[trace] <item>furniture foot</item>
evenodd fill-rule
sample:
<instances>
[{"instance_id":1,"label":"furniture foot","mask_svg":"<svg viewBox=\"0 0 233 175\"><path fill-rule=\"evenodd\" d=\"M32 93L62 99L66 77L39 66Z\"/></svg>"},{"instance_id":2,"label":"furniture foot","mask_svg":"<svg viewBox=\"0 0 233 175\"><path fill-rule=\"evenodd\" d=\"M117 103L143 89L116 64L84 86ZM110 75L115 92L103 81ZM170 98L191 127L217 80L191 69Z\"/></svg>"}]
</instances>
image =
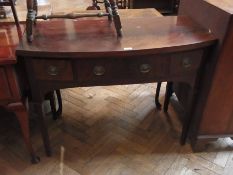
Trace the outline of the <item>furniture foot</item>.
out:
<instances>
[{"instance_id":1,"label":"furniture foot","mask_svg":"<svg viewBox=\"0 0 233 175\"><path fill-rule=\"evenodd\" d=\"M188 103L187 108L185 111L185 114L183 124L181 136L180 140L180 144L183 145L185 144L187 136L188 136L189 129L192 118L193 112L193 107L195 103L197 94L196 93L196 88L192 88L192 90L190 91Z\"/></svg>"},{"instance_id":2,"label":"furniture foot","mask_svg":"<svg viewBox=\"0 0 233 175\"><path fill-rule=\"evenodd\" d=\"M189 119L190 121L189 116L190 118L189 114L186 114L185 117L183 124L182 131L181 135L180 142L181 145L185 145L187 136L188 135L189 123L190 122Z\"/></svg>"},{"instance_id":3,"label":"furniture foot","mask_svg":"<svg viewBox=\"0 0 233 175\"><path fill-rule=\"evenodd\" d=\"M159 99L160 91L162 82L158 82L157 85L155 99L155 104L157 109L160 110L161 110L162 105L160 104Z\"/></svg>"},{"instance_id":4,"label":"furniture foot","mask_svg":"<svg viewBox=\"0 0 233 175\"><path fill-rule=\"evenodd\" d=\"M31 156L32 158L31 157L31 162L32 164L36 164L40 162L40 157L38 156Z\"/></svg>"},{"instance_id":5,"label":"furniture foot","mask_svg":"<svg viewBox=\"0 0 233 175\"><path fill-rule=\"evenodd\" d=\"M170 100L171 95L172 97L173 92L172 88L173 84L172 82L167 82L166 90L164 104L164 112L167 113L168 112L168 108Z\"/></svg>"},{"instance_id":6,"label":"furniture foot","mask_svg":"<svg viewBox=\"0 0 233 175\"><path fill-rule=\"evenodd\" d=\"M51 150L50 141L48 133L48 129L45 121L44 109L43 108L42 102L36 102L38 103L33 103L33 106L34 114L37 115L38 123L39 123L41 132L44 145L45 151L47 156L51 156L52 154Z\"/></svg>"},{"instance_id":7,"label":"furniture foot","mask_svg":"<svg viewBox=\"0 0 233 175\"><path fill-rule=\"evenodd\" d=\"M198 139L196 140L191 142L191 145L194 152L201 152L205 151L208 147L211 141L212 142L213 142L217 140L217 138L208 138L204 139Z\"/></svg>"}]
</instances>

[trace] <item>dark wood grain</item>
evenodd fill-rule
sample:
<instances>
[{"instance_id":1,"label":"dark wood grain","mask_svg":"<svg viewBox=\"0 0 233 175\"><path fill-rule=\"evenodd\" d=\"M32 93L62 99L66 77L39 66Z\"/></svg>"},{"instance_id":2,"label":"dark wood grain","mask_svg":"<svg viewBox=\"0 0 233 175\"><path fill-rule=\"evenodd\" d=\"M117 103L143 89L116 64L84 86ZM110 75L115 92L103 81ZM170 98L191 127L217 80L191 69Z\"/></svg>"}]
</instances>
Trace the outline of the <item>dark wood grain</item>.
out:
<instances>
[{"instance_id":1,"label":"dark wood grain","mask_svg":"<svg viewBox=\"0 0 233 175\"><path fill-rule=\"evenodd\" d=\"M190 132L190 136L194 145L197 144L205 139L214 138L233 136L233 104L232 100L233 96L233 71L232 67L233 61L232 49L233 41L233 1L229 0L224 0L220 1L216 0L198 0L194 1L190 0L181 0L179 15L189 15L194 20L213 33L219 40L218 44L208 62L202 80L201 93L195 111L194 118ZM180 89L184 89L181 86Z\"/></svg>"},{"instance_id":2,"label":"dark wood grain","mask_svg":"<svg viewBox=\"0 0 233 175\"><path fill-rule=\"evenodd\" d=\"M26 56L32 52L37 53L41 56L61 58L68 57L80 58L89 57L108 57L114 55L120 56L141 55L146 54L165 53L196 49L209 45L214 42L215 38L211 35L210 35L208 30L204 29L186 17L151 17L147 19L141 18L122 18L123 32L123 38L117 38L112 25L111 26L107 20L85 20L75 21L65 20L44 22L40 22L39 21L35 29L35 34L33 43L29 44L24 37L23 41L17 49L17 55ZM65 40L67 44L63 44Z\"/></svg>"},{"instance_id":3,"label":"dark wood grain","mask_svg":"<svg viewBox=\"0 0 233 175\"><path fill-rule=\"evenodd\" d=\"M233 54L232 50L233 42L233 17L230 23L228 32L227 33L227 37L224 43L224 47L219 57L218 66L217 64L216 70L213 76L213 80L206 106L204 111L199 133L209 135L209 134L226 135L233 134L233 77Z\"/></svg>"}]
</instances>

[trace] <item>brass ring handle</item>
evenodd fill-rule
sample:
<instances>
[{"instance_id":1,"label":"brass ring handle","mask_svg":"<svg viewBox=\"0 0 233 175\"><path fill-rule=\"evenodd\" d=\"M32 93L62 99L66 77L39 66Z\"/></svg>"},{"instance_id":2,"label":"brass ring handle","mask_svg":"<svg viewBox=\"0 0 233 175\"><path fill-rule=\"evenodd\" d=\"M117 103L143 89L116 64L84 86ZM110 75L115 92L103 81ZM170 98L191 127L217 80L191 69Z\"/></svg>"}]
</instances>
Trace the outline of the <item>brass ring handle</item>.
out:
<instances>
[{"instance_id":1,"label":"brass ring handle","mask_svg":"<svg viewBox=\"0 0 233 175\"><path fill-rule=\"evenodd\" d=\"M190 69L192 65L192 63L190 59L191 58L184 58L182 64L185 69Z\"/></svg>"},{"instance_id":2,"label":"brass ring handle","mask_svg":"<svg viewBox=\"0 0 233 175\"><path fill-rule=\"evenodd\" d=\"M151 70L151 65L147 64L141 64L140 67L140 72L144 74L147 73L149 73Z\"/></svg>"},{"instance_id":3,"label":"brass ring handle","mask_svg":"<svg viewBox=\"0 0 233 175\"><path fill-rule=\"evenodd\" d=\"M93 73L97 76L101 76L105 74L105 68L102 66L95 66L93 70Z\"/></svg>"},{"instance_id":4,"label":"brass ring handle","mask_svg":"<svg viewBox=\"0 0 233 175\"><path fill-rule=\"evenodd\" d=\"M52 76L57 76L59 72L58 68L55 66L52 65L47 68L47 73Z\"/></svg>"}]
</instances>

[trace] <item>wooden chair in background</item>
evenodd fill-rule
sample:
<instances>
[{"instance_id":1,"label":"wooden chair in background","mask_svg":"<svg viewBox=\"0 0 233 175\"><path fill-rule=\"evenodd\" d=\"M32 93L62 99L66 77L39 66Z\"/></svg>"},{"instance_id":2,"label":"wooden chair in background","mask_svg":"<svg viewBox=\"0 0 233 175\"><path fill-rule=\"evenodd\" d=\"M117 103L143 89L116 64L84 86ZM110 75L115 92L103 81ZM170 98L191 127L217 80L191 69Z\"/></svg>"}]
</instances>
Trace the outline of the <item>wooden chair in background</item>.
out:
<instances>
[{"instance_id":1,"label":"wooden chair in background","mask_svg":"<svg viewBox=\"0 0 233 175\"><path fill-rule=\"evenodd\" d=\"M18 27L20 26L19 21L16 10L15 5L15 1L11 0L0 0L0 7L2 7L1 10L2 8L2 13L4 13L4 11L3 7L6 6L10 6L14 17L15 22ZM4 15L6 18L6 14L1 14Z\"/></svg>"}]
</instances>

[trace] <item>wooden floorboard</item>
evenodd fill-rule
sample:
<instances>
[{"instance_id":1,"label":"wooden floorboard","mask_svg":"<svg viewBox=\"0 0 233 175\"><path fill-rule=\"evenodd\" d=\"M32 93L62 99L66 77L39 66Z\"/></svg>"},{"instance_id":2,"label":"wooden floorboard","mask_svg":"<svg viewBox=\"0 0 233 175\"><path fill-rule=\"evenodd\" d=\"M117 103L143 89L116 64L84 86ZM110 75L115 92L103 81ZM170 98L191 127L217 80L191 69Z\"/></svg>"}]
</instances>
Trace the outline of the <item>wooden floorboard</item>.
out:
<instances>
[{"instance_id":1,"label":"wooden floorboard","mask_svg":"<svg viewBox=\"0 0 233 175\"><path fill-rule=\"evenodd\" d=\"M229 138L220 139L216 142L211 143L204 153L193 153L189 144L182 146L179 145L179 138L181 129L181 125L175 112L171 105L169 109L169 115L165 115L163 112L156 109L154 103L154 96L156 84L146 84L142 85L114 86L85 88L77 88L62 90L64 109L62 119L53 122L51 115L47 113L47 119L53 150L53 156L49 158L45 156L42 144L39 130L32 115L31 121L32 139L37 153L41 158L41 162L36 165L30 165L27 153L21 138L20 131L14 116L6 117L1 117L2 121L0 143L0 175L50 175L61 174L60 170L65 175L161 175L182 175L198 174L209 175L231 175L233 170L233 141ZM64 155L63 168L61 168L61 150L63 146L65 150ZM165 85L164 83L161 92L161 102L163 102ZM10 124L6 126L5 121Z\"/></svg>"}]
</instances>

